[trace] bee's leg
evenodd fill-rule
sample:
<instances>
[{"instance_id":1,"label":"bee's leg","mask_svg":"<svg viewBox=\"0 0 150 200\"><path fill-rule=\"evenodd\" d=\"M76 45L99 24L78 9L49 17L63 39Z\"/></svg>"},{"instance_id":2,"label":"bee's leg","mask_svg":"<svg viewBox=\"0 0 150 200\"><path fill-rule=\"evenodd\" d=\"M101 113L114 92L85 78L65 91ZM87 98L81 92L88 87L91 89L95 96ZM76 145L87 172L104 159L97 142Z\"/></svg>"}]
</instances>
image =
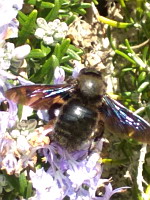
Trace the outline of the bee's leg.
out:
<instances>
[{"instance_id":1,"label":"bee's leg","mask_svg":"<svg viewBox=\"0 0 150 200\"><path fill-rule=\"evenodd\" d=\"M94 133L94 135L93 136L95 141L96 141L102 138L104 131L104 122L102 120L98 120Z\"/></svg>"},{"instance_id":2,"label":"bee's leg","mask_svg":"<svg viewBox=\"0 0 150 200\"><path fill-rule=\"evenodd\" d=\"M95 128L95 129L92 134L91 137L93 139L94 139L90 146L89 150L88 151L89 155L91 153L93 148L95 148L95 142L99 141L102 137L104 132L104 123L99 117Z\"/></svg>"}]
</instances>

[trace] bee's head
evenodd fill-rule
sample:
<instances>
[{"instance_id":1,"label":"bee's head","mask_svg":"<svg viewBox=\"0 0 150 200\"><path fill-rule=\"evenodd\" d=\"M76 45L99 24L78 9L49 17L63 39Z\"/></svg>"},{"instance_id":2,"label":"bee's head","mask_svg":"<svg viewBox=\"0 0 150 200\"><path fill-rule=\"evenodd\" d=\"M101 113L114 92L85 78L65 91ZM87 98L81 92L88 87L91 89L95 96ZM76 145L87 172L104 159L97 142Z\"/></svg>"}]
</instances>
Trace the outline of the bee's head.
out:
<instances>
[{"instance_id":1,"label":"bee's head","mask_svg":"<svg viewBox=\"0 0 150 200\"><path fill-rule=\"evenodd\" d=\"M96 70L97 69L89 68L85 68L81 70L77 79L78 83L78 88L80 92L84 97L93 99L94 98L101 96L103 96L105 94L106 84L103 79L101 72Z\"/></svg>"}]
</instances>

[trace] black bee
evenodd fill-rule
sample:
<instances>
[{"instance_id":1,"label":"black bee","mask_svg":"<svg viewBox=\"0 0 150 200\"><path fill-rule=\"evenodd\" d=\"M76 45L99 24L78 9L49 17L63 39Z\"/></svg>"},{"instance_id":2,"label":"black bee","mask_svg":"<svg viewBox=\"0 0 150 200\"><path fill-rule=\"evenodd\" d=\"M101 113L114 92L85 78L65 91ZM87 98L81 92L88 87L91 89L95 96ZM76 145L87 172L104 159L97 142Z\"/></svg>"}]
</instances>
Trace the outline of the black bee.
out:
<instances>
[{"instance_id":1,"label":"black bee","mask_svg":"<svg viewBox=\"0 0 150 200\"><path fill-rule=\"evenodd\" d=\"M106 128L109 131L122 137L128 136L144 143L150 142L150 124L140 117L134 114L127 109L119 103L108 96L105 91L106 89L106 84L103 79L101 72L97 71L96 69L90 68L83 68L80 72L78 77L70 82L66 84L52 85L31 85L15 87L10 89L6 92L6 97L11 100L17 103L30 106L34 109L47 109L51 111L54 107L54 105L62 105L60 108L60 112L58 116L55 120L53 138L61 145L69 150L75 150L79 148L84 142L90 139L100 138Z\"/></svg>"}]
</instances>

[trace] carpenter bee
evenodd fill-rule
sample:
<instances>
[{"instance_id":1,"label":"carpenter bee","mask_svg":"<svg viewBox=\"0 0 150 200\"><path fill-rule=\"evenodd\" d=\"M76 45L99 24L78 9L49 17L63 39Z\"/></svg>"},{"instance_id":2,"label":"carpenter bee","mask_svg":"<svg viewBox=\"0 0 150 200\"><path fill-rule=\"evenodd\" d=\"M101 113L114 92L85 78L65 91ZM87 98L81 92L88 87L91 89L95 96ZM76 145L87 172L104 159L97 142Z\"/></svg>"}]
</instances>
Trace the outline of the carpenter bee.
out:
<instances>
[{"instance_id":1,"label":"carpenter bee","mask_svg":"<svg viewBox=\"0 0 150 200\"><path fill-rule=\"evenodd\" d=\"M150 140L150 124L140 117L134 114L126 108L116 101L110 98L106 93L106 84L104 80L101 72L95 69L91 68L83 68L80 72L77 78L65 84L51 85L31 85L15 87L10 89L6 92L6 97L11 100L17 103L30 106L34 109L45 109L49 110L53 109L54 105L61 105L59 115L55 118L53 138L57 142L64 147L69 150L75 150L88 140L102 137L104 130L107 130L122 137L130 137L144 143L148 143Z\"/></svg>"}]
</instances>

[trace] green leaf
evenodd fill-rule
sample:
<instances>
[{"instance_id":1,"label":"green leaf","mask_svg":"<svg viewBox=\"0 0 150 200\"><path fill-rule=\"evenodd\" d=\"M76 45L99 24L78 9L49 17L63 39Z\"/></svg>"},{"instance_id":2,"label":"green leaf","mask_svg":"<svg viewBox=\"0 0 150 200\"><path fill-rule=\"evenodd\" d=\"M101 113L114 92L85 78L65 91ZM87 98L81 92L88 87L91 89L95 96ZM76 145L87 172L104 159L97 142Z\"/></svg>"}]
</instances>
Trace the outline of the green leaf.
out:
<instances>
[{"instance_id":1,"label":"green leaf","mask_svg":"<svg viewBox=\"0 0 150 200\"><path fill-rule=\"evenodd\" d=\"M42 58L46 56L42 51L41 49L33 49L33 51L32 49L27 57L28 58Z\"/></svg>"},{"instance_id":2,"label":"green leaf","mask_svg":"<svg viewBox=\"0 0 150 200\"><path fill-rule=\"evenodd\" d=\"M54 6L46 17L46 19L45 17L46 21L52 21L57 18L58 18L59 10L61 6L60 0L55 0L55 5Z\"/></svg>"},{"instance_id":3,"label":"green leaf","mask_svg":"<svg viewBox=\"0 0 150 200\"><path fill-rule=\"evenodd\" d=\"M33 31L35 27L35 23L37 16L37 10L33 10L30 14L28 18L24 24L20 32L19 31L18 43L17 41L17 46L21 45L25 43L29 36Z\"/></svg>"},{"instance_id":4,"label":"green leaf","mask_svg":"<svg viewBox=\"0 0 150 200\"><path fill-rule=\"evenodd\" d=\"M18 178L14 175L9 175L4 172L5 176L10 184L12 185L17 192L19 192L19 182Z\"/></svg>"},{"instance_id":5,"label":"green leaf","mask_svg":"<svg viewBox=\"0 0 150 200\"><path fill-rule=\"evenodd\" d=\"M54 54L57 58L59 61L61 58L61 45L58 43L55 45Z\"/></svg>"},{"instance_id":6,"label":"green leaf","mask_svg":"<svg viewBox=\"0 0 150 200\"><path fill-rule=\"evenodd\" d=\"M52 83L54 76L54 71L57 66L59 66L59 62L58 58L54 55L52 55L51 58L51 65L48 72L48 77L46 81L47 84Z\"/></svg>"},{"instance_id":7,"label":"green leaf","mask_svg":"<svg viewBox=\"0 0 150 200\"><path fill-rule=\"evenodd\" d=\"M141 72L138 78L138 82L140 83L146 79L146 72L144 71L142 72Z\"/></svg>"},{"instance_id":8,"label":"green leaf","mask_svg":"<svg viewBox=\"0 0 150 200\"><path fill-rule=\"evenodd\" d=\"M77 60L81 60L80 56L75 52L71 49L68 49L67 52L67 54L71 56L71 58Z\"/></svg>"},{"instance_id":9,"label":"green leaf","mask_svg":"<svg viewBox=\"0 0 150 200\"><path fill-rule=\"evenodd\" d=\"M27 181L26 177L24 173L21 173L19 177L19 192L23 197L25 192L25 191L27 187Z\"/></svg>"},{"instance_id":10,"label":"green leaf","mask_svg":"<svg viewBox=\"0 0 150 200\"><path fill-rule=\"evenodd\" d=\"M61 60L61 63L64 63L69 61L72 57L69 55L65 56L63 56Z\"/></svg>"},{"instance_id":11,"label":"green leaf","mask_svg":"<svg viewBox=\"0 0 150 200\"><path fill-rule=\"evenodd\" d=\"M88 8L92 6L91 5L90 3L83 3L81 2L77 4L73 4L72 3L71 8L75 10L80 9Z\"/></svg>"},{"instance_id":12,"label":"green leaf","mask_svg":"<svg viewBox=\"0 0 150 200\"><path fill-rule=\"evenodd\" d=\"M64 66L61 67L66 71L64 72L66 72L71 75L73 71L73 68Z\"/></svg>"},{"instance_id":13,"label":"green leaf","mask_svg":"<svg viewBox=\"0 0 150 200\"><path fill-rule=\"evenodd\" d=\"M62 41L60 49L60 61L62 64L61 58L66 54L67 50L69 47L70 43L70 39L68 38L63 40Z\"/></svg>"},{"instance_id":14,"label":"green leaf","mask_svg":"<svg viewBox=\"0 0 150 200\"><path fill-rule=\"evenodd\" d=\"M19 11L18 12L18 19L20 24L23 25L25 21L29 20L28 19L28 15L27 17L23 12Z\"/></svg>"},{"instance_id":15,"label":"green leaf","mask_svg":"<svg viewBox=\"0 0 150 200\"><path fill-rule=\"evenodd\" d=\"M25 195L26 199L27 199L32 196L33 191L32 188L32 183L30 182L29 181L27 186L26 193L26 197Z\"/></svg>"},{"instance_id":16,"label":"green leaf","mask_svg":"<svg viewBox=\"0 0 150 200\"><path fill-rule=\"evenodd\" d=\"M52 57L48 58L40 69L41 70L39 70L33 75L32 76L30 79L32 81L36 83L38 82L42 82L45 80L43 80L46 75L48 74L50 66L51 66L52 58L50 58Z\"/></svg>"},{"instance_id":17,"label":"green leaf","mask_svg":"<svg viewBox=\"0 0 150 200\"><path fill-rule=\"evenodd\" d=\"M58 58L54 55L51 56L52 60L51 66L55 68L55 67L59 66L59 62Z\"/></svg>"},{"instance_id":18,"label":"green leaf","mask_svg":"<svg viewBox=\"0 0 150 200\"><path fill-rule=\"evenodd\" d=\"M18 111L17 115L18 113L18 117L20 120L22 116L23 106L24 105L18 104Z\"/></svg>"},{"instance_id":19,"label":"green leaf","mask_svg":"<svg viewBox=\"0 0 150 200\"><path fill-rule=\"evenodd\" d=\"M75 20L76 16L74 15L71 16L65 21L67 25L69 25Z\"/></svg>"},{"instance_id":20,"label":"green leaf","mask_svg":"<svg viewBox=\"0 0 150 200\"><path fill-rule=\"evenodd\" d=\"M136 64L136 62L128 56L128 55L121 51L116 49L115 52L117 54L123 57L130 62L134 64Z\"/></svg>"},{"instance_id":21,"label":"green leaf","mask_svg":"<svg viewBox=\"0 0 150 200\"><path fill-rule=\"evenodd\" d=\"M105 24L107 24L113 27L120 28L127 28L134 25L132 24L134 23L117 22L119 21L112 20L103 16L99 16L97 17L98 21L99 21Z\"/></svg>"},{"instance_id":22,"label":"green leaf","mask_svg":"<svg viewBox=\"0 0 150 200\"><path fill-rule=\"evenodd\" d=\"M37 6L37 7L42 8L53 8L54 6L54 4L49 2L45 2L43 1L39 2L36 0L26 0L26 3Z\"/></svg>"},{"instance_id":23,"label":"green leaf","mask_svg":"<svg viewBox=\"0 0 150 200\"><path fill-rule=\"evenodd\" d=\"M43 43L43 40L41 43L41 49L44 55L46 56L51 52L51 48Z\"/></svg>"},{"instance_id":24,"label":"green leaf","mask_svg":"<svg viewBox=\"0 0 150 200\"><path fill-rule=\"evenodd\" d=\"M80 55L84 54L83 53L83 50L78 48L75 46L71 44L69 45L69 49L70 49L76 52Z\"/></svg>"},{"instance_id":25,"label":"green leaf","mask_svg":"<svg viewBox=\"0 0 150 200\"><path fill-rule=\"evenodd\" d=\"M149 83L148 81L144 82L139 86L139 87L137 91L138 92L140 93L141 92L148 87Z\"/></svg>"}]
</instances>

